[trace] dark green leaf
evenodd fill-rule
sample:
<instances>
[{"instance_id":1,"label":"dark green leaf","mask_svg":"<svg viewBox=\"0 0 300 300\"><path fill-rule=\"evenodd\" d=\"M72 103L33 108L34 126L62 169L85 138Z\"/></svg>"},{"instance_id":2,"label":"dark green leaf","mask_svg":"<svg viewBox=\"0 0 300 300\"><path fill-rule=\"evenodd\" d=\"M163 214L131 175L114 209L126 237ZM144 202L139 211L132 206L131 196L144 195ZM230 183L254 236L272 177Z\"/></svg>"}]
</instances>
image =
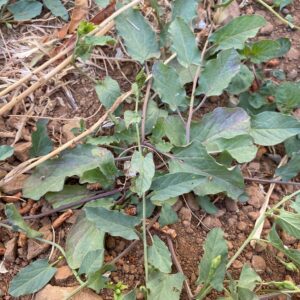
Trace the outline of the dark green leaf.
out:
<instances>
[{"instance_id":1,"label":"dark green leaf","mask_svg":"<svg viewBox=\"0 0 300 300\"><path fill-rule=\"evenodd\" d=\"M235 75L227 88L227 90L229 93L237 95L248 90L252 84L253 81L255 77L254 76L253 72L251 72L247 66L242 64L240 69L239 73Z\"/></svg>"},{"instance_id":2,"label":"dark green leaf","mask_svg":"<svg viewBox=\"0 0 300 300\"><path fill-rule=\"evenodd\" d=\"M129 54L133 59L137 60L142 63L146 60L154 57L158 58L160 55L157 39L156 41L156 36L150 25L146 21L141 13L137 10L132 9L128 9L115 19L117 31L121 35L125 42L126 47Z\"/></svg>"},{"instance_id":3,"label":"dark green leaf","mask_svg":"<svg viewBox=\"0 0 300 300\"><path fill-rule=\"evenodd\" d=\"M276 225L277 224L285 231L290 235L298 239L300 239L300 218L299 214L292 213L284 210L280 210L280 214L275 218Z\"/></svg>"},{"instance_id":4,"label":"dark green leaf","mask_svg":"<svg viewBox=\"0 0 300 300\"><path fill-rule=\"evenodd\" d=\"M155 171L155 166L153 160L153 154L149 153L144 157L140 152L136 151L135 151L133 155L131 160L130 173L133 174L138 174L136 178L135 178L132 187L131 185L131 190L138 194L140 196L142 196L145 192L149 190Z\"/></svg>"},{"instance_id":5,"label":"dark green leaf","mask_svg":"<svg viewBox=\"0 0 300 300\"><path fill-rule=\"evenodd\" d=\"M66 258L69 266L73 269L77 269L81 267L88 253L98 251L104 251L104 242L105 232L99 229L83 215L81 215L68 233L66 243Z\"/></svg>"},{"instance_id":6,"label":"dark green leaf","mask_svg":"<svg viewBox=\"0 0 300 300\"><path fill-rule=\"evenodd\" d=\"M103 231L107 232L113 236L120 236L126 239L130 240L137 239L138 237L135 231L135 226L140 223L140 219L135 217L129 216L117 211L111 211L101 207L85 207L84 210L86 214L87 219L95 224L95 226Z\"/></svg>"},{"instance_id":7,"label":"dark green leaf","mask_svg":"<svg viewBox=\"0 0 300 300\"><path fill-rule=\"evenodd\" d=\"M177 116L168 116L168 117L164 119L164 128L165 134L173 145L178 146L182 146L186 144L185 133L185 129L181 119Z\"/></svg>"},{"instance_id":8,"label":"dark green leaf","mask_svg":"<svg viewBox=\"0 0 300 300\"><path fill-rule=\"evenodd\" d=\"M30 153L31 157L36 157L45 155L51 152L53 148L53 143L49 137L48 134L47 130L47 126L48 120L41 119L36 124L37 129L36 130L36 131L32 133L32 148L30 149Z\"/></svg>"},{"instance_id":9,"label":"dark green leaf","mask_svg":"<svg viewBox=\"0 0 300 300\"><path fill-rule=\"evenodd\" d=\"M289 50L291 46L289 39L285 38L280 38L276 40L261 40L247 46L241 52L241 54L248 58L254 63L258 64L272 59L275 58L284 56Z\"/></svg>"},{"instance_id":10,"label":"dark green leaf","mask_svg":"<svg viewBox=\"0 0 300 300\"><path fill-rule=\"evenodd\" d=\"M234 48L235 49L242 49L246 40L255 36L260 28L266 24L265 20L262 16L256 15L246 15L235 18L229 23L222 27L216 31L210 36L209 41L215 43L217 46L217 50Z\"/></svg>"},{"instance_id":11,"label":"dark green leaf","mask_svg":"<svg viewBox=\"0 0 300 300\"><path fill-rule=\"evenodd\" d=\"M228 49L219 53L216 59L212 59L207 62L204 69L199 79L199 86L197 89L197 94L205 94L207 97L212 96L217 96L222 94L224 90L228 87L233 78L239 73L240 69L240 58L237 52L233 49Z\"/></svg>"},{"instance_id":12,"label":"dark green leaf","mask_svg":"<svg viewBox=\"0 0 300 300\"><path fill-rule=\"evenodd\" d=\"M49 265L47 260L43 259L40 259L33 262L29 265L22 269L13 279L10 284L8 293L14 297L18 297L21 296L35 293L47 284L55 274L57 269Z\"/></svg>"},{"instance_id":13,"label":"dark green leaf","mask_svg":"<svg viewBox=\"0 0 300 300\"><path fill-rule=\"evenodd\" d=\"M171 67L159 62L159 63L154 64L153 69L153 75L154 79L153 86L154 90L158 93L161 98L162 102L169 104L171 110L175 110L179 106L186 106L186 92L183 86L180 82L179 76L175 70Z\"/></svg>"},{"instance_id":14,"label":"dark green leaf","mask_svg":"<svg viewBox=\"0 0 300 300\"><path fill-rule=\"evenodd\" d=\"M251 291L253 291L257 283L261 282L261 280L260 276L247 264L243 266L238 283L238 287L248 289Z\"/></svg>"},{"instance_id":15,"label":"dark green leaf","mask_svg":"<svg viewBox=\"0 0 300 300\"><path fill-rule=\"evenodd\" d=\"M197 15L196 7L197 9L198 1L196 0L175 0L172 9L172 19L173 21L176 17L180 17L187 23L191 23L192 19Z\"/></svg>"},{"instance_id":16,"label":"dark green leaf","mask_svg":"<svg viewBox=\"0 0 300 300\"><path fill-rule=\"evenodd\" d=\"M102 249L98 249L91 251L90 251L83 257L80 268L78 272L79 276L81 274L92 274L100 270L103 264L104 258L104 248Z\"/></svg>"},{"instance_id":17,"label":"dark green leaf","mask_svg":"<svg viewBox=\"0 0 300 300\"><path fill-rule=\"evenodd\" d=\"M190 65L195 64L197 65L200 64L200 52L196 44L195 36L194 35L190 28L181 17L176 17L174 21L170 24L169 31L172 37L172 50L177 53L177 58L179 62L182 66L187 67Z\"/></svg>"},{"instance_id":18,"label":"dark green leaf","mask_svg":"<svg viewBox=\"0 0 300 300\"><path fill-rule=\"evenodd\" d=\"M111 77L107 76L105 79L97 83L95 87L96 92L99 99L106 109L109 109L120 95L121 95L121 91L119 85L117 81L112 79Z\"/></svg>"},{"instance_id":19,"label":"dark green leaf","mask_svg":"<svg viewBox=\"0 0 300 300\"><path fill-rule=\"evenodd\" d=\"M27 237L31 238L40 237L42 234L39 232L32 229L27 225L18 211L14 204L10 203L5 205L5 213L8 219L8 220L13 227L13 230L20 231L24 232L27 236Z\"/></svg>"},{"instance_id":20,"label":"dark green leaf","mask_svg":"<svg viewBox=\"0 0 300 300\"><path fill-rule=\"evenodd\" d=\"M14 20L18 21L22 21L29 20L41 14L42 9L42 5L39 1L33 0L20 0L16 2L7 6L8 10L13 14Z\"/></svg>"},{"instance_id":21,"label":"dark green leaf","mask_svg":"<svg viewBox=\"0 0 300 300\"><path fill-rule=\"evenodd\" d=\"M281 177L283 181L288 181L297 175L300 171L300 153L298 152L295 153L294 152L289 162L285 165L277 169L276 170L276 175Z\"/></svg>"},{"instance_id":22,"label":"dark green leaf","mask_svg":"<svg viewBox=\"0 0 300 300\"><path fill-rule=\"evenodd\" d=\"M174 210L173 211L172 206L166 203L162 205L161 211L159 219L159 223L161 227L165 227L164 226L173 224L177 222L178 222L178 217Z\"/></svg>"},{"instance_id":23,"label":"dark green leaf","mask_svg":"<svg viewBox=\"0 0 300 300\"><path fill-rule=\"evenodd\" d=\"M98 166L105 175L111 176L111 162L112 154L106 149L90 145L78 145L76 148L63 152L60 157L49 160L38 166L33 173L27 180L24 185L23 192L25 197L37 200L42 196L48 192L57 192L63 190L64 182L66 177L77 176L81 177L86 171L95 169Z\"/></svg>"},{"instance_id":24,"label":"dark green leaf","mask_svg":"<svg viewBox=\"0 0 300 300\"><path fill-rule=\"evenodd\" d=\"M300 196L298 195L295 200L295 201L292 202L290 206L298 213L300 213Z\"/></svg>"},{"instance_id":25,"label":"dark green leaf","mask_svg":"<svg viewBox=\"0 0 300 300\"><path fill-rule=\"evenodd\" d=\"M95 0L96 4L102 8L105 8L110 2L110 0Z\"/></svg>"},{"instance_id":26,"label":"dark green leaf","mask_svg":"<svg viewBox=\"0 0 300 300\"><path fill-rule=\"evenodd\" d=\"M108 279L105 275L104 277L101 271L99 271L89 275L88 278L88 288L93 289L98 295L102 289L106 287L107 287L107 283Z\"/></svg>"},{"instance_id":27,"label":"dark green leaf","mask_svg":"<svg viewBox=\"0 0 300 300\"><path fill-rule=\"evenodd\" d=\"M204 254L199 265L199 277L197 283L206 285L209 284L214 288L220 292L223 288L223 282L225 274L226 269L227 253L228 255L227 245L223 235L224 234L222 230L218 228L213 228L207 236L204 247Z\"/></svg>"},{"instance_id":28,"label":"dark green leaf","mask_svg":"<svg viewBox=\"0 0 300 300\"><path fill-rule=\"evenodd\" d=\"M132 124L139 124L141 122L141 118L140 114L135 112L136 111L126 110L124 113L124 120L127 128Z\"/></svg>"},{"instance_id":29,"label":"dark green leaf","mask_svg":"<svg viewBox=\"0 0 300 300\"><path fill-rule=\"evenodd\" d=\"M280 10L281 10L288 5L294 2L292 1L294 0L275 0L273 1L274 5L275 6L280 8Z\"/></svg>"},{"instance_id":30,"label":"dark green leaf","mask_svg":"<svg viewBox=\"0 0 300 300\"><path fill-rule=\"evenodd\" d=\"M14 148L10 146L6 145L1 145L0 148L0 161L4 160L12 156L14 152Z\"/></svg>"},{"instance_id":31,"label":"dark green leaf","mask_svg":"<svg viewBox=\"0 0 300 300\"><path fill-rule=\"evenodd\" d=\"M295 135L297 136L294 136L285 140L284 144L286 152L287 153L290 158L294 152L296 152L300 151L300 137L299 135Z\"/></svg>"},{"instance_id":32,"label":"dark green leaf","mask_svg":"<svg viewBox=\"0 0 300 300\"><path fill-rule=\"evenodd\" d=\"M254 139L255 143L260 145L269 146L279 144L287 139L300 133L300 122L294 118L290 116L275 112L264 112L257 115L253 116L251 123L251 129L250 134Z\"/></svg>"},{"instance_id":33,"label":"dark green leaf","mask_svg":"<svg viewBox=\"0 0 300 300\"><path fill-rule=\"evenodd\" d=\"M179 300L183 284L185 278L182 273L170 274L166 274L156 271L149 273L149 280L147 283L147 287L150 291L150 292L147 298L149 300Z\"/></svg>"},{"instance_id":34,"label":"dark green leaf","mask_svg":"<svg viewBox=\"0 0 300 300\"><path fill-rule=\"evenodd\" d=\"M60 0L43 0L44 5L49 9L54 16L60 17L64 20L67 21L69 17L68 12L64 6L61 2Z\"/></svg>"},{"instance_id":35,"label":"dark green leaf","mask_svg":"<svg viewBox=\"0 0 300 300\"><path fill-rule=\"evenodd\" d=\"M197 197L197 201L202 209L207 213L210 214L216 214L218 212L218 208L216 207L208 196L204 196L202 197Z\"/></svg>"},{"instance_id":36,"label":"dark green leaf","mask_svg":"<svg viewBox=\"0 0 300 300\"><path fill-rule=\"evenodd\" d=\"M172 262L171 255L168 248L162 240L156 235L154 235L152 240L152 244L153 245L148 248L148 260L150 264L160 271L164 273L170 273L171 271Z\"/></svg>"},{"instance_id":37,"label":"dark green leaf","mask_svg":"<svg viewBox=\"0 0 300 300\"><path fill-rule=\"evenodd\" d=\"M292 112L293 109L300 107L300 85L299 83L289 82L282 82L276 90L275 96L276 104L280 111L284 113L288 113Z\"/></svg>"}]
</instances>

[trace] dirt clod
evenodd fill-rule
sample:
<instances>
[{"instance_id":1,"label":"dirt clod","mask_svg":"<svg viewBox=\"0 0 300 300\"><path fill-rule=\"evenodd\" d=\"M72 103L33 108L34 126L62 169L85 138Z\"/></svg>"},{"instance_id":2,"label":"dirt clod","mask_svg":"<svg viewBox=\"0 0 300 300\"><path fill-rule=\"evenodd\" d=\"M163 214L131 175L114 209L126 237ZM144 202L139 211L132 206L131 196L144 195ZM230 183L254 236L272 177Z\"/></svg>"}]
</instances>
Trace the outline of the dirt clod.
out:
<instances>
[{"instance_id":1,"label":"dirt clod","mask_svg":"<svg viewBox=\"0 0 300 300\"><path fill-rule=\"evenodd\" d=\"M56 284L61 285L66 282L71 278L72 278L73 274L71 270L68 266L63 266L58 268L54 278L56 283Z\"/></svg>"},{"instance_id":2,"label":"dirt clod","mask_svg":"<svg viewBox=\"0 0 300 300\"><path fill-rule=\"evenodd\" d=\"M208 216L203 220L203 224L205 227L206 228L212 229L213 228L222 227L222 224L219 219L213 216Z\"/></svg>"},{"instance_id":3,"label":"dirt clod","mask_svg":"<svg viewBox=\"0 0 300 300\"><path fill-rule=\"evenodd\" d=\"M258 274L261 274L265 272L266 268L266 263L263 257L256 255L255 254L252 258L251 262L252 266Z\"/></svg>"},{"instance_id":4,"label":"dirt clod","mask_svg":"<svg viewBox=\"0 0 300 300\"><path fill-rule=\"evenodd\" d=\"M15 237L13 238L7 242L5 246L6 250L4 255L4 259L9 262L14 262L16 258L17 252L17 238Z\"/></svg>"}]
</instances>

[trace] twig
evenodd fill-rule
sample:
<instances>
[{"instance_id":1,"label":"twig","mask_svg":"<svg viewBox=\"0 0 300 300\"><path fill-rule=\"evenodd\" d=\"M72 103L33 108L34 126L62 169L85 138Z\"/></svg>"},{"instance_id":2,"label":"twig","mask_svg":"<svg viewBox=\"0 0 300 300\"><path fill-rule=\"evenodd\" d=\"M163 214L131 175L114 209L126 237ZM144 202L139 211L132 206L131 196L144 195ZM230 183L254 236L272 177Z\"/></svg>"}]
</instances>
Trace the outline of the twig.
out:
<instances>
[{"instance_id":1,"label":"twig","mask_svg":"<svg viewBox=\"0 0 300 300\"><path fill-rule=\"evenodd\" d=\"M300 186L300 182L282 181L283 180L269 179L262 179L258 178L244 177L244 180L247 181L256 182L264 184L274 184L285 185Z\"/></svg>"},{"instance_id":2,"label":"twig","mask_svg":"<svg viewBox=\"0 0 300 300\"><path fill-rule=\"evenodd\" d=\"M145 126L146 118L148 103L149 100L152 83L152 79L148 81L147 87L144 99L143 107L142 111L142 115L141 132L141 142L143 143L145 139Z\"/></svg>"},{"instance_id":3,"label":"twig","mask_svg":"<svg viewBox=\"0 0 300 300\"><path fill-rule=\"evenodd\" d=\"M178 271L179 272L183 274L184 274L182 268L178 259L175 252L173 245L173 243L170 237L167 237L167 240L168 244L171 254L173 261ZM193 294L189 286L187 279L184 280L184 285L187 293L188 299L191 300L193 299Z\"/></svg>"}]
</instances>

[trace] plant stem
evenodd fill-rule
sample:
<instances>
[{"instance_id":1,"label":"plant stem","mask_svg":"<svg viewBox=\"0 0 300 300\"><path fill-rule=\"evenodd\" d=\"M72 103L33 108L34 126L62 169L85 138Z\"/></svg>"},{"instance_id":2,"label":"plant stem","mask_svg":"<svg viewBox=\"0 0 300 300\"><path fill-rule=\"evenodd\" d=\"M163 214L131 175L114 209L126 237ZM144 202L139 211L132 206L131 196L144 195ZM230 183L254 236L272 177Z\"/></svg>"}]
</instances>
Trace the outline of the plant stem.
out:
<instances>
[{"instance_id":1,"label":"plant stem","mask_svg":"<svg viewBox=\"0 0 300 300\"><path fill-rule=\"evenodd\" d=\"M64 297L64 300L68 300L70 299L81 290L88 285L88 281L87 281L81 285L70 293L65 299Z\"/></svg>"},{"instance_id":2,"label":"plant stem","mask_svg":"<svg viewBox=\"0 0 300 300\"><path fill-rule=\"evenodd\" d=\"M265 2L262 0L255 0L259 3L272 13L276 17L285 24L286 24L292 28L298 29L299 31L300 27L293 24L284 18L279 14L270 6Z\"/></svg>"},{"instance_id":3,"label":"plant stem","mask_svg":"<svg viewBox=\"0 0 300 300\"><path fill-rule=\"evenodd\" d=\"M211 285L208 285L204 290L202 288L201 290L197 297L195 298L198 300L200 300L205 299L206 295L207 295L211 292L213 288L212 289ZM203 292L201 291L203 290Z\"/></svg>"}]
</instances>

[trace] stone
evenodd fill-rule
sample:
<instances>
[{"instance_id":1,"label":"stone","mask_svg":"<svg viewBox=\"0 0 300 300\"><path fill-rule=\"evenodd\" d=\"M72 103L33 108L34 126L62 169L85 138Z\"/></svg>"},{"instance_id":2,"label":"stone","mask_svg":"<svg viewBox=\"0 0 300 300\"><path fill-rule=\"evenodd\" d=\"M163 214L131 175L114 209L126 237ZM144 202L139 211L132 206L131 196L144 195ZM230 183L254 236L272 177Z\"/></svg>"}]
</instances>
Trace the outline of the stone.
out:
<instances>
[{"instance_id":1,"label":"stone","mask_svg":"<svg viewBox=\"0 0 300 300\"><path fill-rule=\"evenodd\" d=\"M260 186L253 185L246 188L246 193L247 193L249 197L248 204L258 209L262 206L265 200L265 198L263 192L259 187Z\"/></svg>"},{"instance_id":2,"label":"stone","mask_svg":"<svg viewBox=\"0 0 300 300\"><path fill-rule=\"evenodd\" d=\"M241 261L237 260L235 260L232 265L233 268L236 269L241 269L243 267L243 263Z\"/></svg>"},{"instance_id":3,"label":"stone","mask_svg":"<svg viewBox=\"0 0 300 300\"><path fill-rule=\"evenodd\" d=\"M32 146L32 143L30 142L27 142L23 143L17 143L14 147L14 156L19 160L22 162L23 162L29 159L29 151Z\"/></svg>"},{"instance_id":4,"label":"stone","mask_svg":"<svg viewBox=\"0 0 300 300\"><path fill-rule=\"evenodd\" d=\"M13 238L6 243L5 248L6 248L4 256L5 261L12 262L14 262L16 258L17 252L17 237Z\"/></svg>"},{"instance_id":5,"label":"stone","mask_svg":"<svg viewBox=\"0 0 300 300\"><path fill-rule=\"evenodd\" d=\"M115 248L115 251L120 252L121 252L125 249L126 245L126 243L122 240L120 241L119 242Z\"/></svg>"},{"instance_id":6,"label":"stone","mask_svg":"<svg viewBox=\"0 0 300 300\"><path fill-rule=\"evenodd\" d=\"M231 241L227 241L227 246L229 250L232 250L234 247Z\"/></svg>"},{"instance_id":7,"label":"stone","mask_svg":"<svg viewBox=\"0 0 300 300\"><path fill-rule=\"evenodd\" d=\"M257 211L253 211L251 212L250 212L247 214L251 221L256 221L256 220L259 216L259 212Z\"/></svg>"},{"instance_id":8,"label":"stone","mask_svg":"<svg viewBox=\"0 0 300 300\"><path fill-rule=\"evenodd\" d=\"M259 274L263 274L265 272L266 268L266 264L265 259L260 256L256 255L255 254L252 258L251 262L252 266L257 273Z\"/></svg>"},{"instance_id":9,"label":"stone","mask_svg":"<svg viewBox=\"0 0 300 300\"><path fill-rule=\"evenodd\" d=\"M290 80L295 80L296 79L298 75L298 71L296 69L292 69L287 75L287 78Z\"/></svg>"},{"instance_id":10,"label":"stone","mask_svg":"<svg viewBox=\"0 0 300 300\"><path fill-rule=\"evenodd\" d=\"M110 236L108 236L106 240L106 248L109 250L114 250L116 246L115 240L116 239Z\"/></svg>"},{"instance_id":11,"label":"stone","mask_svg":"<svg viewBox=\"0 0 300 300\"><path fill-rule=\"evenodd\" d=\"M237 204L238 203L233 200L229 198L226 198L225 201L225 206L227 210L227 211L232 212L238 212L239 210L239 209Z\"/></svg>"},{"instance_id":12,"label":"stone","mask_svg":"<svg viewBox=\"0 0 300 300\"><path fill-rule=\"evenodd\" d=\"M215 12L214 16L214 20L215 24L221 25L225 25L226 24L235 18L241 15L239 4L235 1L234 0L231 4L224 8L220 8Z\"/></svg>"},{"instance_id":13,"label":"stone","mask_svg":"<svg viewBox=\"0 0 300 300\"><path fill-rule=\"evenodd\" d=\"M248 227L250 226L246 225L248 224L242 221L241 221L239 222L238 222L237 226L238 230L240 230L242 232L246 232Z\"/></svg>"},{"instance_id":14,"label":"stone","mask_svg":"<svg viewBox=\"0 0 300 300\"><path fill-rule=\"evenodd\" d=\"M130 273L130 269L129 265L125 264L124 263L123 268L124 272L126 273Z\"/></svg>"},{"instance_id":15,"label":"stone","mask_svg":"<svg viewBox=\"0 0 300 300\"><path fill-rule=\"evenodd\" d=\"M263 229L271 229L271 224L269 220L267 219L265 219L263 227Z\"/></svg>"},{"instance_id":16,"label":"stone","mask_svg":"<svg viewBox=\"0 0 300 300\"><path fill-rule=\"evenodd\" d=\"M191 222L192 217L192 213L190 209L185 207L182 207L179 212L179 216L182 222L183 221L187 221Z\"/></svg>"},{"instance_id":17,"label":"stone","mask_svg":"<svg viewBox=\"0 0 300 300\"><path fill-rule=\"evenodd\" d=\"M213 228L222 227L222 225L219 219L213 216L208 216L202 221L204 222L202 222L206 230L207 229L211 229Z\"/></svg>"},{"instance_id":18,"label":"stone","mask_svg":"<svg viewBox=\"0 0 300 300\"><path fill-rule=\"evenodd\" d=\"M174 205L173 204L172 209L176 212L177 212L183 207L183 203L181 199L178 199Z\"/></svg>"},{"instance_id":19,"label":"stone","mask_svg":"<svg viewBox=\"0 0 300 300\"><path fill-rule=\"evenodd\" d=\"M262 35L270 35L274 30L274 25L272 23L268 22L266 25L261 28L260 33Z\"/></svg>"},{"instance_id":20,"label":"stone","mask_svg":"<svg viewBox=\"0 0 300 300\"><path fill-rule=\"evenodd\" d=\"M300 51L294 47L291 47L291 48L288 52L286 56L289 60L298 60L300 57Z\"/></svg>"},{"instance_id":21,"label":"stone","mask_svg":"<svg viewBox=\"0 0 300 300\"><path fill-rule=\"evenodd\" d=\"M56 284L60 285L66 282L73 277L73 273L71 269L67 266L66 265L58 268L56 274L55 272L55 277L54 277Z\"/></svg>"},{"instance_id":22,"label":"stone","mask_svg":"<svg viewBox=\"0 0 300 300\"><path fill-rule=\"evenodd\" d=\"M198 203L193 193L190 193L186 195L185 198L187 202L187 206L193 211L198 211L200 208Z\"/></svg>"},{"instance_id":23,"label":"stone","mask_svg":"<svg viewBox=\"0 0 300 300\"><path fill-rule=\"evenodd\" d=\"M290 245L294 244L297 240L295 237L291 236L284 231L282 231L281 237L284 244L286 245Z\"/></svg>"},{"instance_id":24,"label":"stone","mask_svg":"<svg viewBox=\"0 0 300 300\"><path fill-rule=\"evenodd\" d=\"M34 300L61 300L67 298L71 292L78 288L78 286L70 287L65 287L53 286L49 284L48 284L41 290L36 294ZM81 291L76 294L72 297L72 300L102 300L104 299L100 296L96 294L89 289L82 289Z\"/></svg>"},{"instance_id":25,"label":"stone","mask_svg":"<svg viewBox=\"0 0 300 300\"><path fill-rule=\"evenodd\" d=\"M13 195L21 191L24 185L25 180L28 178L28 175L20 174L4 185L1 188L4 193L9 195Z\"/></svg>"}]
</instances>

